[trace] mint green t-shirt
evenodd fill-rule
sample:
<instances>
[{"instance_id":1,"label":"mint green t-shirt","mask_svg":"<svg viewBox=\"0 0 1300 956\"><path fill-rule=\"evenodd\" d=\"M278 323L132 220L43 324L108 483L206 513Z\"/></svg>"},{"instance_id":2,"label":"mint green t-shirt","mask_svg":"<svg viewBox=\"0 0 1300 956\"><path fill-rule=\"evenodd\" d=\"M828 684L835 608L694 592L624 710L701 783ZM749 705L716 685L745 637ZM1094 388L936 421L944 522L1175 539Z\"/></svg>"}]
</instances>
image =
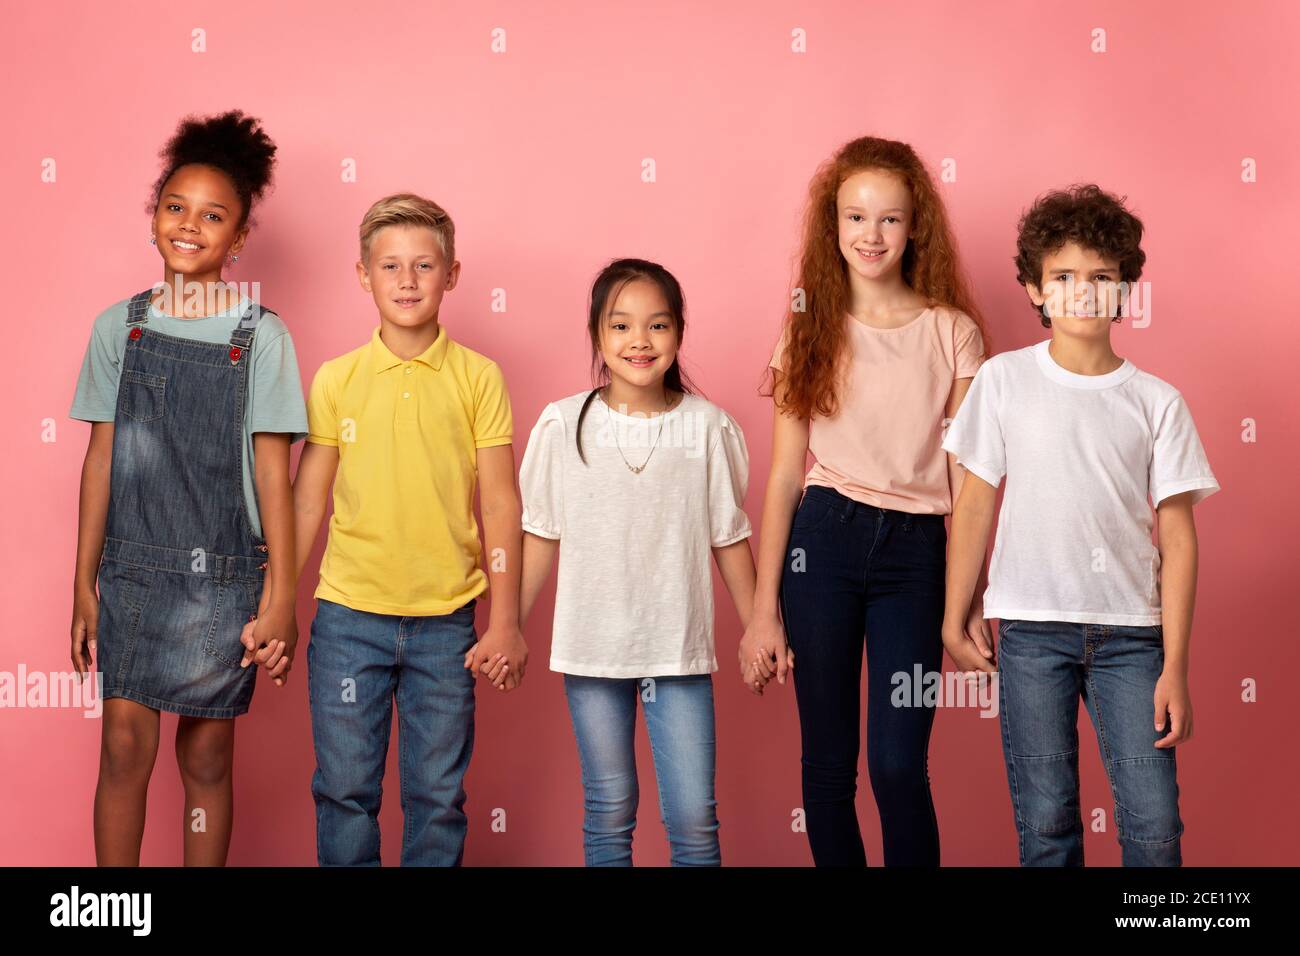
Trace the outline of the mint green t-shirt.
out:
<instances>
[{"instance_id":1,"label":"mint green t-shirt","mask_svg":"<svg viewBox=\"0 0 1300 956\"><path fill-rule=\"evenodd\" d=\"M299 370L291 337L279 315L265 311L256 327L249 368L244 423L243 488L251 524L256 535L262 536L254 479L254 432L289 433L293 443L307 437L307 417ZM126 322L129 298L111 305L95 319L80 373L69 417L90 422L114 421L121 367L129 332ZM233 309L200 318L178 318L165 315L150 304L147 328L162 334L204 342L227 343L250 300L243 296Z\"/></svg>"}]
</instances>

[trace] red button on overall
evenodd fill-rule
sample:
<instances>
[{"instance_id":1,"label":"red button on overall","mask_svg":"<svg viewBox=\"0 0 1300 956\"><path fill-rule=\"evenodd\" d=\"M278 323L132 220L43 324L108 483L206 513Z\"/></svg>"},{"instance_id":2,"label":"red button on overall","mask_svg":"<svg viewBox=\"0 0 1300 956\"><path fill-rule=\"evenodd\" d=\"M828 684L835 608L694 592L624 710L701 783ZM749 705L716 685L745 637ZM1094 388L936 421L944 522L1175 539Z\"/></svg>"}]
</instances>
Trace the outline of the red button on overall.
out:
<instances>
[{"instance_id":1,"label":"red button on overall","mask_svg":"<svg viewBox=\"0 0 1300 956\"><path fill-rule=\"evenodd\" d=\"M129 337L132 339L138 339L142 336L142 331L139 326L135 326L130 330Z\"/></svg>"},{"instance_id":2,"label":"red button on overall","mask_svg":"<svg viewBox=\"0 0 1300 956\"><path fill-rule=\"evenodd\" d=\"M229 354L232 364L237 363L242 353L240 347L231 347Z\"/></svg>"}]
</instances>

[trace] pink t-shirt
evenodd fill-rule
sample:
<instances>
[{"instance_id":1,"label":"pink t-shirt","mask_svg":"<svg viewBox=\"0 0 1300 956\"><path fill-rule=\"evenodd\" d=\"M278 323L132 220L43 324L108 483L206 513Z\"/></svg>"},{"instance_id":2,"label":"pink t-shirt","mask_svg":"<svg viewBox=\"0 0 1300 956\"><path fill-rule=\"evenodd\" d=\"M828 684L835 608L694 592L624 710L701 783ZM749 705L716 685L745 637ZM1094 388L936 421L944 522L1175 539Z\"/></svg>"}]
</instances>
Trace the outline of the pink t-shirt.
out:
<instances>
[{"instance_id":1,"label":"pink t-shirt","mask_svg":"<svg viewBox=\"0 0 1300 956\"><path fill-rule=\"evenodd\" d=\"M875 329L845 314L849 347L844 358L849 364L835 417L812 416L808 447L817 460L806 476L805 485L827 486L852 499L883 508L912 513L947 514L952 512L946 453L940 446L946 429L945 408L955 379L972 378L985 358L982 337L974 321L963 312L943 307L930 307L906 325L891 329ZM776 348L769 366L781 370L788 328Z\"/></svg>"}]
</instances>

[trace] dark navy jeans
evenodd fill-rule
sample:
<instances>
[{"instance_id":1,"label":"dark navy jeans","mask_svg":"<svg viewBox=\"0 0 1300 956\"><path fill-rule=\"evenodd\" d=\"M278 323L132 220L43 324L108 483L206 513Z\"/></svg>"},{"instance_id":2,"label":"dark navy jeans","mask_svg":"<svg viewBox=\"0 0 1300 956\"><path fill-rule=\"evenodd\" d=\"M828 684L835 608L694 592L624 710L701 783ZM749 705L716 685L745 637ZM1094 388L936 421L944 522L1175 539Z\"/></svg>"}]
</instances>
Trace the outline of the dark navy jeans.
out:
<instances>
[{"instance_id":1,"label":"dark navy jeans","mask_svg":"<svg viewBox=\"0 0 1300 956\"><path fill-rule=\"evenodd\" d=\"M942 515L909 514L859 503L827 487L809 486L793 519L781 588L781 606L787 637L795 656L794 681L801 726L803 799L808 837L817 866L865 866L866 860L855 805L860 744L861 672L865 645L868 674L867 762L871 786L880 815L885 865L937 866L940 859L938 829L928 778L927 751L934 715L933 706L896 707L890 702L895 673L912 674L916 664L927 673L941 670L946 534Z\"/></svg>"},{"instance_id":2,"label":"dark navy jeans","mask_svg":"<svg viewBox=\"0 0 1300 956\"><path fill-rule=\"evenodd\" d=\"M1126 626L1003 619L999 631L999 707L1005 757L1019 841L1020 863L1025 866L1083 866L1084 856L1078 765L1078 703L1082 696L1093 723L1114 798L1114 820L1124 866L1179 866L1181 862L1175 748L1157 749L1153 744L1168 732L1154 730L1154 688L1164 666L1162 626Z\"/></svg>"}]
</instances>

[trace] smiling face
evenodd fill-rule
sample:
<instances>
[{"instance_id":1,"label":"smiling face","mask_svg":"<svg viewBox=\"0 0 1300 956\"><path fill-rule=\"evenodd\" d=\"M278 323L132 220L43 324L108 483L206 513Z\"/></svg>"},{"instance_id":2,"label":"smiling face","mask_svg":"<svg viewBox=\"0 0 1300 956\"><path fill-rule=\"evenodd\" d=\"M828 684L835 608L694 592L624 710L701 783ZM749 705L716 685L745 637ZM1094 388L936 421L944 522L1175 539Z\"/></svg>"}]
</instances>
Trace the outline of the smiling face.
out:
<instances>
[{"instance_id":1,"label":"smiling face","mask_svg":"<svg viewBox=\"0 0 1300 956\"><path fill-rule=\"evenodd\" d=\"M447 264L436 233L431 228L417 225L394 225L380 229L371 237L369 265L362 261L357 261L356 268L362 287L371 294L383 318L401 327L416 327L436 319L444 293L455 287L460 271L459 261Z\"/></svg>"},{"instance_id":2,"label":"smiling face","mask_svg":"<svg viewBox=\"0 0 1300 956\"><path fill-rule=\"evenodd\" d=\"M1046 313L1054 328L1065 334L1084 337L1105 336L1114 317L1118 314L1120 299L1119 270L1118 262L1073 242L1068 243L1043 257L1041 287L1027 283L1026 290L1031 300L1041 311L1046 303Z\"/></svg>"},{"instance_id":3,"label":"smiling face","mask_svg":"<svg viewBox=\"0 0 1300 956\"><path fill-rule=\"evenodd\" d=\"M243 214L243 205L229 177L213 167L191 164L176 169L163 186L153 218L152 229L158 248L169 271L198 279L219 278L227 254L237 254L247 234L247 227L238 225Z\"/></svg>"},{"instance_id":4,"label":"smiling face","mask_svg":"<svg viewBox=\"0 0 1300 956\"><path fill-rule=\"evenodd\" d=\"M864 279L879 280L901 273L903 256L913 229L913 203L910 189L899 177L881 170L869 169L860 171L845 179L837 192L837 212L839 248L851 271Z\"/></svg>"},{"instance_id":5,"label":"smiling face","mask_svg":"<svg viewBox=\"0 0 1300 956\"><path fill-rule=\"evenodd\" d=\"M634 387L642 388L660 383L675 360L679 345L675 319L661 290L656 283L643 279L635 279L624 284L607 307L601 328L601 353L611 375Z\"/></svg>"}]
</instances>

